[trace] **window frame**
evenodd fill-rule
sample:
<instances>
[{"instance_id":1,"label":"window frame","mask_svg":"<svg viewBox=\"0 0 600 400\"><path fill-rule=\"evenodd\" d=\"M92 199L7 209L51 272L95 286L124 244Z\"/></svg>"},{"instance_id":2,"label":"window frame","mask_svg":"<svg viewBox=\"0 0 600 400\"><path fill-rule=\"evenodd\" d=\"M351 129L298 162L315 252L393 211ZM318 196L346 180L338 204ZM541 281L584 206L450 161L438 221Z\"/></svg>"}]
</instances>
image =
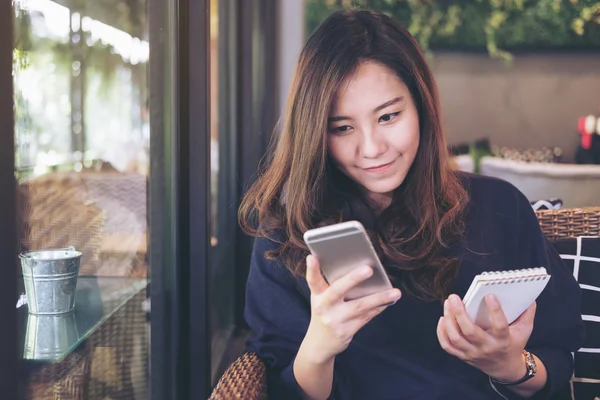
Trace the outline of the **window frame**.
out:
<instances>
[{"instance_id":1,"label":"window frame","mask_svg":"<svg viewBox=\"0 0 600 400\"><path fill-rule=\"evenodd\" d=\"M244 318L245 292L253 240L242 232L237 219L237 212L243 195L257 176L258 167L267 152L279 118L279 33L280 25L279 17L280 2L273 0L219 0L219 147L219 187L218 200L219 246L223 244L222 238L227 239L227 248L215 248L218 258L213 260L213 267L231 269L234 275L233 283L234 297L234 326L223 354L212 354L218 366L213 382L213 386L227 367L244 351L244 344L250 333Z\"/></svg>"},{"instance_id":2,"label":"window frame","mask_svg":"<svg viewBox=\"0 0 600 400\"><path fill-rule=\"evenodd\" d=\"M151 172L152 179L149 187L151 291L151 392L154 399L184 399L207 398L210 392L210 337L208 311L208 293L210 229L210 63L209 0L149 0L150 46ZM159 203L153 208L154 201Z\"/></svg>"},{"instance_id":3,"label":"window frame","mask_svg":"<svg viewBox=\"0 0 600 400\"><path fill-rule=\"evenodd\" d=\"M262 160L268 152L270 143L279 119L279 101L278 22L280 2L275 0L243 0L240 4L240 65L245 66L240 71L239 93L240 99L239 115L238 168L237 172L240 197L237 203L255 180L257 171ZM236 318L240 327L247 327L243 314L245 302L245 290L254 239L249 237L238 228L237 234L236 287Z\"/></svg>"},{"instance_id":4,"label":"window frame","mask_svg":"<svg viewBox=\"0 0 600 400\"><path fill-rule=\"evenodd\" d=\"M14 173L15 157L13 95L13 26L14 21L11 1L2 1L0 5L0 87L4 94L0 96L0 186L2 190L0 197L0 254L4 256L3 267L3 276L0 282L0 313L4 325L15 329L1 329L0 342L0 392L6 398L19 398L19 382L20 360L18 348L17 325L17 311L15 305L19 264L17 256L18 252L16 214L16 181Z\"/></svg>"},{"instance_id":5,"label":"window frame","mask_svg":"<svg viewBox=\"0 0 600 400\"><path fill-rule=\"evenodd\" d=\"M210 0L148 0L150 44L150 80L151 150L148 195L151 319L151 392L154 400L208 398L213 385L210 375L211 368L209 282L211 266L210 230ZM226 176L218 183L228 202L233 202L230 212L222 221L237 251L226 262L235 264L235 327L244 329L243 306L252 240L242 233L235 217L241 196L253 180L260 160L266 152L278 118L277 41L277 2L273 0L219 0L220 11L227 8L227 19L223 18L219 30L227 39L220 42L220 54L228 53L227 83L221 82L219 88L227 87L220 106L221 122L230 117L233 108L235 116L228 124L230 130L223 139L223 148L228 157L222 157ZM7 326L17 326L17 313L14 304L19 267L16 216L16 182L14 174L14 130L13 95L0 96L0 187L4 188L0 201L0 254L12 254L10 272L0 282L0 311ZM1 392L10 398L18 398L20 362L16 329L3 331L0 349ZM12 94L13 11L11 2L0 2L0 86ZM224 366L238 354L227 352L222 361Z\"/></svg>"},{"instance_id":6,"label":"window frame","mask_svg":"<svg viewBox=\"0 0 600 400\"><path fill-rule=\"evenodd\" d=\"M211 328L211 335L217 333L225 336L220 339L219 345L224 345L224 349L215 349L211 347L211 381L214 386L228 364L232 361L229 356L231 347L234 347L239 324L236 313L236 300L239 296L236 290L235 280L237 275L236 260L237 245L236 238L238 229L237 208L239 193L236 174L238 167L237 147L239 142L239 109L238 80L239 68L238 5L237 0L218 0L218 58L217 62L218 74L218 140L219 164L217 188L218 207L215 221L210 221L217 224L217 244L211 247L211 272L210 313L228 313L227 318L233 323L223 331L216 332L214 324ZM225 304L226 308L212 302L225 296L222 291L233 299L230 303ZM215 345L215 338L211 336L211 346ZM217 318L213 314L211 323Z\"/></svg>"}]
</instances>

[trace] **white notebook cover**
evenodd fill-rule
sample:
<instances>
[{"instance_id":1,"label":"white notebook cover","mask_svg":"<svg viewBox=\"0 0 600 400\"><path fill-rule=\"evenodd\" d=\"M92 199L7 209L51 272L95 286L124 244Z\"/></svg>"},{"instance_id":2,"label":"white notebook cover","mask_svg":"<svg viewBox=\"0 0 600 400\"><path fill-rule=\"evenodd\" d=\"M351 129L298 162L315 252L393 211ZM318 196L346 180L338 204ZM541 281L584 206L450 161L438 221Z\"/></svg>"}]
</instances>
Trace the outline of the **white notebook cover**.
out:
<instances>
[{"instance_id":1,"label":"white notebook cover","mask_svg":"<svg viewBox=\"0 0 600 400\"><path fill-rule=\"evenodd\" d=\"M494 294L500 303L509 324L515 321L536 299L542 293L550 278L544 267L511 271L487 272L476 276L463 299L468 315L476 324L484 329L491 328L487 307L483 299L488 294Z\"/></svg>"}]
</instances>

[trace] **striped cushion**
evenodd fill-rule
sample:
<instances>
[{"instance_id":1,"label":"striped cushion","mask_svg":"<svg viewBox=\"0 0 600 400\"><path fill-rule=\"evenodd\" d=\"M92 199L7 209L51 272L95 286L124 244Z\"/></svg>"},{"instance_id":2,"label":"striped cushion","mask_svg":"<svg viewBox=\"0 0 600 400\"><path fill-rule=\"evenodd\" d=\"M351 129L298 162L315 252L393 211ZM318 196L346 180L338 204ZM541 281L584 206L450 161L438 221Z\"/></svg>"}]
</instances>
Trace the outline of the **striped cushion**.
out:
<instances>
[{"instance_id":1,"label":"striped cushion","mask_svg":"<svg viewBox=\"0 0 600 400\"><path fill-rule=\"evenodd\" d=\"M581 349L574 354L575 367L571 384L573 400L600 398L600 237L578 237L578 238L558 240L553 243L561 257L572 271L575 278L579 283L582 290L582 316L585 326L585 340Z\"/></svg>"},{"instance_id":2,"label":"striped cushion","mask_svg":"<svg viewBox=\"0 0 600 400\"><path fill-rule=\"evenodd\" d=\"M549 199L533 201L532 200L531 204L534 210L534 211L541 210L557 210L561 209L563 205L563 201L561 199L555 198L551 198L553 199Z\"/></svg>"}]
</instances>

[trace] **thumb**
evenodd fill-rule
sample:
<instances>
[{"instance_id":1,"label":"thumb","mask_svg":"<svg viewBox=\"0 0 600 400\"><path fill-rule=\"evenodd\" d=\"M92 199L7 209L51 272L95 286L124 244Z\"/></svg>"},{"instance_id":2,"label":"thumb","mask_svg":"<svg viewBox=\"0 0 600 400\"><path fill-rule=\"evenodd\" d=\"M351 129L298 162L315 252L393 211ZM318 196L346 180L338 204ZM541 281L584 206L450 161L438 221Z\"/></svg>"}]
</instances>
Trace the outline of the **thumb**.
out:
<instances>
[{"instance_id":1,"label":"thumb","mask_svg":"<svg viewBox=\"0 0 600 400\"><path fill-rule=\"evenodd\" d=\"M329 286L322 275L321 272L318 260L312 255L308 255L306 259L306 279L310 290L313 295L318 295L324 292Z\"/></svg>"},{"instance_id":2,"label":"thumb","mask_svg":"<svg viewBox=\"0 0 600 400\"><path fill-rule=\"evenodd\" d=\"M537 303L534 301L531 306L527 309L515 320L511 326L520 330L530 330L533 328L533 324L537 307Z\"/></svg>"}]
</instances>

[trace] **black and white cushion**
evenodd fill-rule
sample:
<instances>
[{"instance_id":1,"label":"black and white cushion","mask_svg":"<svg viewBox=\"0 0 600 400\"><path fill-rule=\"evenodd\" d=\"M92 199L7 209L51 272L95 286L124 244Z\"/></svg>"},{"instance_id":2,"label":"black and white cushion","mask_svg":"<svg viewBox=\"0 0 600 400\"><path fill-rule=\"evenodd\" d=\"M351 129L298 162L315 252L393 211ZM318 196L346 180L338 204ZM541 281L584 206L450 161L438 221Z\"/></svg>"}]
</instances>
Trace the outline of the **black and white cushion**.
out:
<instances>
[{"instance_id":1,"label":"black and white cushion","mask_svg":"<svg viewBox=\"0 0 600 400\"><path fill-rule=\"evenodd\" d=\"M571 239L564 239L552 242L567 266L571 269L575 278L579 283L582 290L582 316L585 326L585 339L582 348L574 354L574 373L571 383L571 389L573 400L600 398L600 237L579 237Z\"/></svg>"},{"instance_id":2,"label":"black and white cushion","mask_svg":"<svg viewBox=\"0 0 600 400\"><path fill-rule=\"evenodd\" d=\"M563 205L563 201L561 199L555 198L551 198L553 199L549 199L533 201L532 200L531 204L534 210L534 211L541 210L557 210L561 209Z\"/></svg>"}]
</instances>

